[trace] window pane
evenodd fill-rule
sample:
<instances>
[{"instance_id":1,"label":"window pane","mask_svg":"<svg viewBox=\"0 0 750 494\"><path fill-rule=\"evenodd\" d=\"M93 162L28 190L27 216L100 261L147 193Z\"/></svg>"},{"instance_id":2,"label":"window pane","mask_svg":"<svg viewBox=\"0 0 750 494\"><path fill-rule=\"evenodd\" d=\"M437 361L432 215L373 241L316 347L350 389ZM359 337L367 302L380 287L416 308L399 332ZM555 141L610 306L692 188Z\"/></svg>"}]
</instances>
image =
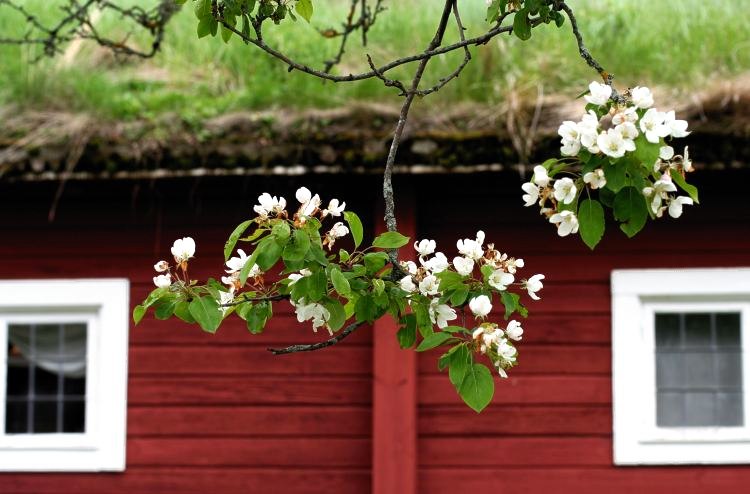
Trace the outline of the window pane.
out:
<instances>
[{"instance_id":1,"label":"window pane","mask_svg":"<svg viewBox=\"0 0 750 494\"><path fill-rule=\"evenodd\" d=\"M698 346L703 347L711 344L711 314L684 314L685 334L685 345L690 346Z\"/></svg>"},{"instance_id":2,"label":"window pane","mask_svg":"<svg viewBox=\"0 0 750 494\"><path fill-rule=\"evenodd\" d=\"M658 426L671 427L740 426L744 423L743 394L743 366L740 336L741 322L739 313L664 313L655 315L656 371L657 404L656 421Z\"/></svg>"},{"instance_id":3,"label":"window pane","mask_svg":"<svg viewBox=\"0 0 750 494\"><path fill-rule=\"evenodd\" d=\"M657 426L664 427L679 426L685 423L683 414L684 408L684 399L682 393L676 392L659 392L657 396Z\"/></svg>"},{"instance_id":4,"label":"window pane","mask_svg":"<svg viewBox=\"0 0 750 494\"><path fill-rule=\"evenodd\" d=\"M744 422L743 417L743 405L742 401L743 397L742 393L725 393L719 392L716 397L716 406L717 416L716 425L727 426L742 426Z\"/></svg>"},{"instance_id":5,"label":"window pane","mask_svg":"<svg viewBox=\"0 0 750 494\"><path fill-rule=\"evenodd\" d=\"M678 347L681 345L680 327L680 314L656 314L655 326L656 328L656 344L657 348Z\"/></svg>"},{"instance_id":6,"label":"window pane","mask_svg":"<svg viewBox=\"0 0 750 494\"><path fill-rule=\"evenodd\" d=\"M67 324L8 324L8 333L6 393L4 399L6 407L5 431L9 433L48 433L83 432L85 423L86 353L87 327L82 323Z\"/></svg>"},{"instance_id":7,"label":"window pane","mask_svg":"<svg viewBox=\"0 0 750 494\"><path fill-rule=\"evenodd\" d=\"M717 425L714 416L714 393L710 392L687 392L685 395L685 421L683 425L688 426L706 426Z\"/></svg>"},{"instance_id":8,"label":"window pane","mask_svg":"<svg viewBox=\"0 0 750 494\"><path fill-rule=\"evenodd\" d=\"M716 333L717 345L722 346L740 347L740 313L730 313L728 314L716 314Z\"/></svg>"}]
</instances>

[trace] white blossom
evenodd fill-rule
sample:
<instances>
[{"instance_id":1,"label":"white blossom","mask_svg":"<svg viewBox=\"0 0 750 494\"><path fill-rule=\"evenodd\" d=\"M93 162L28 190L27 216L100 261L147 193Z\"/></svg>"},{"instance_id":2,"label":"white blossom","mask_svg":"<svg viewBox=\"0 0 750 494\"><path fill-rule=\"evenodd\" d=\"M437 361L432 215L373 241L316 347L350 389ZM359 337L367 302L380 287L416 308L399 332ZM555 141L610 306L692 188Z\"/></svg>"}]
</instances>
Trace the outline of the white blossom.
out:
<instances>
[{"instance_id":1,"label":"white blossom","mask_svg":"<svg viewBox=\"0 0 750 494\"><path fill-rule=\"evenodd\" d=\"M554 184L554 196L557 201L561 201L565 204L570 204L576 199L577 188L573 180L567 177L563 178L558 180Z\"/></svg>"},{"instance_id":2,"label":"white blossom","mask_svg":"<svg viewBox=\"0 0 750 494\"><path fill-rule=\"evenodd\" d=\"M550 178L547 173L547 171L542 165L536 165L533 170L534 174L533 175L533 182L540 187L544 188L549 184Z\"/></svg>"},{"instance_id":3,"label":"white blossom","mask_svg":"<svg viewBox=\"0 0 750 494\"><path fill-rule=\"evenodd\" d=\"M534 205L538 201L539 197L539 190L538 186L531 182L527 182L522 185L522 190L527 193L522 195L522 199L525 201L524 206L528 207Z\"/></svg>"},{"instance_id":4,"label":"white blossom","mask_svg":"<svg viewBox=\"0 0 750 494\"><path fill-rule=\"evenodd\" d=\"M233 290L228 292L219 291L219 297L217 300L220 306L219 309L223 316L231 308L226 304L230 304L234 299L234 295Z\"/></svg>"},{"instance_id":5,"label":"white blossom","mask_svg":"<svg viewBox=\"0 0 750 494\"><path fill-rule=\"evenodd\" d=\"M630 122L625 122L620 124L615 127L620 133L623 139L630 140L632 141L638 137L639 133L634 123ZM628 149L632 151L636 148L633 144L633 149Z\"/></svg>"},{"instance_id":6,"label":"white blossom","mask_svg":"<svg viewBox=\"0 0 750 494\"><path fill-rule=\"evenodd\" d=\"M668 111L664 116L664 125L669 131L669 135L676 138L680 138L688 136L691 133L687 131L688 122L684 120L680 120L675 118L675 111Z\"/></svg>"},{"instance_id":7,"label":"white blossom","mask_svg":"<svg viewBox=\"0 0 750 494\"><path fill-rule=\"evenodd\" d=\"M457 314L455 310L446 304L440 304L438 299L433 299L430 304L429 309L429 315L432 323L437 325L441 329L448 326L448 322L457 319Z\"/></svg>"},{"instance_id":8,"label":"white blossom","mask_svg":"<svg viewBox=\"0 0 750 494\"><path fill-rule=\"evenodd\" d=\"M564 237L572 233L577 233L579 226L577 216L571 211L565 210L551 215L549 222L557 224L558 228L557 232L559 236Z\"/></svg>"},{"instance_id":9,"label":"white blossom","mask_svg":"<svg viewBox=\"0 0 750 494\"><path fill-rule=\"evenodd\" d=\"M484 252L481 247L485 237L484 231L477 231L477 236L475 240L469 239L457 240L457 248L460 254L466 257L476 260L480 259L483 256Z\"/></svg>"},{"instance_id":10,"label":"white blossom","mask_svg":"<svg viewBox=\"0 0 750 494\"><path fill-rule=\"evenodd\" d=\"M537 274L526 280L523 282L523 286L527 291L529 296L534 300L540 300L540 297L536 293L540 291L543 287L542 281L546 277L542 274Z\"/></svg>"},{"instance_id":11,"label":"white blossom","mask_svg":"<svg viewBox=\"0 0 750 494\"><path fill-rule=\"evenodd\" d=\"M631 98L633 103L637 108L642 109L647 109L653 106L654 102L653 95L648 87L644 87L636 86L630 90Z\"/></svg>"},{"instance_id":12,"label":"white blossom","mask_svg":"<svg viewBox=\"0 0 750 494\"><path fill-rule=\"evenodd\" d=\"M492 305L488 296L484 295L479 295L479 296L472 298L469 303L469 307L473 314L478 317L482 318L486 316L490 313L492 309Z\"/></svg>"},{"instance_id":13,"label":"white blossom","mask_svg":"<svg viewBox=\"0 0 750 494\"><path fill-rule=\"evenodd\" d=\"M411 261L405 261L401 260L400 263L401 267L407 272L412 275L416 275L418 268L415 262Z\"/></svg>"},{"instance_id":14,"label":"white blossom","mask_svg":"<svg viewBox=\"0 0 750 494\"><path fill-rule=\"evenodd\" d=\"M399 287L404 291L408 293L412 293L416 291L417 287L414 282L411 275L407 275L402 278L399 282Z\"/></svg>"},{"instance_id":15,"label":"white blossom","mask_svg":"<svg viewBox=\"0 0 750 494\"><path fill-rule=\"evenodd\" d=\"M329 215L338 217L343 213L345 208L346 204L345 202L340 204L338 200L334 198L330 200L328 206L322 210L321 214L323 218Z\"/></svg>"},{"instance_id":16,"label":"white blossom","mask_svg":"<svg viewBox=\"0 0 750 494\"><path fill-rule=\"evenodd\" d=\"M174 257L176 263L179 264L185 262L194 256L196 248L195 242L190 236L175 240L171 248L171 252Z\"/></svg>"},{"instance_id":17,"label":"white blossom","mask_svg":"<svg viewBox=\"0 0 750 494\"><path fill-rule=\"evenodd\" d=\"M598 106L602 106L607 103L612 93L612 88L608 85L594 81L589 84L589 93L584 96L585 100L589 103Z\"/></svg>"},{"instance_id":18,"label":"white blossom","mask_svg":"<svg viewBox=\"0 0 750 494\"><path fill-rule=\"evenodd\" d=\"M433 275L429 275L419 282L418 289L422 295L429 296L438 294L439 288L439 280Z\"/></svg>"},{"instance_id":19,"label":"white blossom","mask_svg":"<svg viewBox=\"0 0 750 494\"><path fill-rule=\"evenodd\" d=\"M613 158L618 158L623 157L626 151L635 151L635 143L630 139L625 139L618 128L613 128L599 134L597 140L597 144L602 153Z\"/></svg>"},{"instance_id":20,"label":"white blossom","mask_svg":"<svg viewBox=\"0 0 750 494\"><path fill-rule=\"evenodd\" d=\"M153 281L156 287L161 288L167 287L171 285L171 275L169 273L162 275L158 275L154 277L153 276Z\"/></svg>"},{"instance_id":21,"label":"white blossom","mask_svg":"<svg viewBox=\"0 0 750 494\"><path fill-rule=\"evenodd\" d=\"M523 268L525 264L524 260L520 258L518 259L510 258L506 263L506 271L512 274L515 274L518 268Z\"/></svg>"},{"instance_id":22,"label":"white blossom","mask_svg":"<svg viewBox=\"0 0 750 494\"><path fill-rule=\"evenodd\" d=\"M326 234L324 243L327 244L329 249L332 248L336 240L337 239L349 234L349 229L341 222L336 222L332 227Z\"/></svg>"},{"instance_id":23,"label":"white blossom","mask_svg":"<svg viewBox=\"0 0 750 494\"><path fill-rule=\"evenodd\" d=\"M154 265L154 270L157 272L161 273L165 272L169 269L169 265L167 261L163 260L161 260Z\"/></svg>"},{"instance_id":24,"label":"white blossom","mask_svg":"<svg viewBox=\"0 0 750 494\"><path fill-rule=\"evenodd\" d=\"M634 107L619 108L614 114L612 118L612 124L616 126L627 122L632 123L637 122L638 116Z\"/></svg>"},{"instance_id":25,"label":"white blossom","mask_svg":"<svg viewBox=\"0 0 750 494\"><path fill-rule=\"evenodd\" d=\"M314 331L316 332L319 327L326 325L326 324L330 318L330 313L323 305L316 303L311 303L307 304L304 299L300 299L297 303L291 302L295 309L298 322L312 321ZM333 333L329 328L329 333Z\"/></svg>"},{"instance_id":26,"label":"white blossom","mask_svg":"<svg viewBox=\"0 0 750 494\"><path fill-rule=\"evenodd\" d=\"M522 339L523 330L520 323L515 320L511 320L506 327L505 332L508 337L513 340L518 341Z\"/></svg>"},{"instance_id":27,"label":"white blossom","mask_svg":"<svg viewBox=\"0 0 750 494\"><path fill-rule=\"evenodd\" d=\"M658 214L662 203L662 200L667 198L669 192L676 192L677 190L669 175L665 174L662 178L653 183L653 187L645 187L642 192L646 197L651 199L651 208L654 214Z\"/></svg>"},{"instance_id":28,"label":"white blossom","mask_svg":"<svg viewBox=\"0 0 750 494\"><path fill-rule=\"evenodd\" d=\"M690 172L694 171L694 166L693 168L692 162L689 158L689 156L688 147L686 146L683 154L682 165L684 171L686 172Z\"/></svg>"},{"instance_id":29,"label":"white blossom","mask_svg":"<svg viewBox=\"0 0 750 494\"><path fill-rule=\"evenodd\" d=\"M580 141L580 134L578 128L578 123L571 121L564 121L558 129L558 133L561 137L563 141Z\"/></svg>"},{"instance_id":30,"label":"white blossom","mask_svg":"<svg viewBox=\"0 0 750 494\"><path fill-rule=\"evenodd\" d=\"M658 143L662 137L663 138L669 135L671 131L669 127L665 123L666 114L658 111L654 108L650 108L642 117L639 123L641 131L643 132L647 140L652 143Z\"/></svg>"},{"instance_id":31,"label":"white blossom","mask_svg":"<svg viewBox=\"0 0 750 494\"><path fill-rule=\"evenodd\" d=\"M236 272L241 271L244 266L249 259L243 249L238 249L237 252L239 255L239 257L232 257L226 262L226 266L230 269L225 270L225 272L230 274Z\"/></svg>"},{"instance_id":32,"label":"white blossom","mask_svg":"<svg viewBox=\"0 0 750 494\"><path fill-rule=\"evenodd\" d=\"M455 269L460 275L465 276L469 276L473 271L475 263L473 259L461 256L453 258L453 265Z\"/></svg>"},{"instance_id":33,"label":"white blossom","mask_svg":"<svg viewBox=\"0 0 750 494\"><path fill-rule=\"evenodd\" d=\"M659 158L666 161L672 159L674 155L674 150L671 146L665 145L666 146L661 146L659 150Z\"/></svg>"},{"instance_id":34,"label":"white blossom","mask_svg":"<svg viewBox=\"0 0 750 494\"><path fill-rule=\"evenodd\" d=\"M678 218L681 216L683 209L683 205L693 205L693 201L690 197L682 196L678 196L670 201L668 210L669 214L672 218Z\"/></svg>"},{"instance_id":35,"label":"white blossom","mask_svg":"<svg viewBox=\"0 0 750 494\"><path fill-rule=\"evenodd\" d=\"M591 189L597 189L601 188L605 186L607 182L603 169L600 168L590 172L584 174L583 181L590 185Z\"/></svg>"},{"instance_id":36,"label":"white blossom","mask_svg":"<svg viewBox=\"0 0 750 494\"><path fill-rule=\"evenodd\" d=\"M441 272L447 269L450 265L450 264L446 256L441 252L437 252L431 259L425 261L420 257L420 262L426 269L432 273L436 274Z\"/></svg>"},{"instance_id":37,"label":"white blossom","mask_svg":"<svg viewBox=\"0 0 750 494\"><path fill-rule=\"evenodd\" d=\"M299 211L299 216L311 216L319 207L321 203L321 200L318 194L312 196L310 191L306 187L302 187L297 190L295 195L297 200L299 201L301 205Z\"/></svg>"},{"instance_id":38,"label":"white blossom","mask_svg":"<svg viewBox=\"0 0 750 494\"><path fill-rule=\"evenodd\" d=\"M573 141L567 140L562 140L561 153L564 156L575 156L579 153L581 146L580 140Z\"/></svg>"},{"instance_id":39,"label":"white blossom","mask_svg":"<svg viewBox=\"0 0 750 494\"><path fill-rule=\"evenodd\" d=\"M414 249L418 252L419 256L426 256L431 254L435 252L436 246L436 241L428 239L424 239L414 243Z\"/></svg>"},{"instance_id":40,"label":"white blossom","mask_svg":"<svg viewBox=\"0 0 750 494\"><path fill-rule=\"evenodd\" d=\"M495 270L488 278L488 284L497 290L502 291L506 290L508 285L512 284L515 278L513 274L508 273L501 270Z\"/></svg>"},{"instance_id":41,"label":"white blossom","mask_svg":"<svg viewBox=\"0 0 750 494\"><path fill-rule=\"evenodd\" d=\"M254 210L260 217L265 218L269 216L272 212L277 215L283 212L286 207L286 200L282 197L271 196L269 193L263 193L258 198L259 205L254 206Z\"/></svg>"}]
</instances>

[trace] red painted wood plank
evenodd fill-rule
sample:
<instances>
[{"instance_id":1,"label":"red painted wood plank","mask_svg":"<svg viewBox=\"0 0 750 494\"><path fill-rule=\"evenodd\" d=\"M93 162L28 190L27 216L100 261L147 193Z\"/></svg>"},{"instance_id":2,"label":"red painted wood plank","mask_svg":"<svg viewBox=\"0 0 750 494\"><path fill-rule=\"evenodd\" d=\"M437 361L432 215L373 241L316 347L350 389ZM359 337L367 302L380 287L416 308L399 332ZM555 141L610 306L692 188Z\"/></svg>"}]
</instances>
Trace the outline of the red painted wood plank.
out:
<instances>
[{"instance_id":1,"label":"red painted wood plank","mask_svg":"<svg viewBox=\"0 0 750 494\"><path fill-rule=\"evenodd\" d=\"M266 493L270 490L281 493L308 494L361 494L369 491L370 475L369 469L291 468L225 468L177 467L147 468L129 467L125 473L111 474L104 473L84 474L0 474L0 490L5 494L59 494L63 492L74 492L78 494L174 494L179 493L202 494L212 493L231 494Z\"/></svg>"},{"instance_id":2,"label":"red painted wood plank","mask_svg":"<svg viewBox=\"0 0 750 494\"><path fill-rule=\"evenodd\" d=\"M420 485L431 494L454 494L459 485L462 492L484 492L489 485L497 492L522 492L526 494L570 493L587 494L631 494L635 492L642 494L661 494L671 492L690 494L720 493L725 494L745 494L750 480L750 470L746 467L694 467L655 467L639 468L635 467L605 468L510 468L496 467L476 469L441 468L420 470Z\"/></svg>"},{"instance_id":3,"label":"red painted wood plank","mask_svg":"<svg viewBox=\"0 0 750 494\"><path fill-rule=\"evenodd\" d=\"M514 406L494 404L484 410L480 416L466 407L422 406L419 411L419 431L420 437L428 436L461 435L468 437L494 436L553 435L612 435L612 423L611 408L605 405L565 406L556 405L538 406Z\"/></svg>"},{"instance_id":4,"label":"red painted wood plank","mask_svg":"<svg viewBox=\"0 0 750 494\"><path fill-rule=\"evenodd\" d=\"M491 438L473 436L452 438L419 438L419 458L420 466L441 467L457 467L462 466L471 467L494 466L500 467L523 466L609 466L612 462L612 441L608 438L582 437L568 438L550 437L495 437Z\"/></svg>"},{"instance_id":5,"label":"red painted wood plank","mask_svg":"<svg viewBox=\"0 0 750 494\"><path fill-rule=\"evenodd\" d=\"M611 404L611 381L610 377L570 376L528 376L514 377L511 372L511 376L507 379L496 378L494 399L489 407L513 404ZM446 375L420 377L418 385L419 401L420 405L458 405L462 403L455 390Z\"/></svg>"},{"instance_id":6,"label":"red painted wood plank","mask_svg":"<svg viewBox=\"0 0 750 494\"><path fill-rule=\"evenodd\" d=\"M325 467L357 467L362 468L370 465L371 445L369 439L353 438L299 438L278 437L268 438L130 438L127 444L127 465L132 466L188 466L277 467L281 466L300 467L320 466Z\"/></svg>"},{"instance_id":7,"label":"red painted wood plank","mask_svg":"<svg viewBox=\"0 0 750 494\"><path fill-rule=\"evenodd\" d=\"M371 412L368 406L345 407L295 406L282 404L277 406L210 406L192 407L188 406L168 407L155 406L151 407L130 406L128 410L128 437L151 436L238 436L314 436L337 437L354 436L365 437L371 434Z\"/></svg>"},{"instance_id":8,"label":"red painted wood plank","mask_svg":"<svg viewBox=\"0 0 750 494\"><path fill-rule=\"evenodd\" d=\"M217 346L213 347L166 347L136 347L130 349L130 375L178 375L183 374L208 376L213 374L254 376L287 374L295 376L306 376L319 374L358 375L370 375L372 371L372 356L370 348L356 346L328 348L323 351L276 356L267 351L266 346L238 347Z\"/></svg>"},{"instance_id":9,"label":"red painted wood plank","mask_svg":"<svg viewBox=\"0 0 750 494\"><path fill-rule=\"evenodd\" d=\"M400 349L395 336L399 325L389 316L376 321L373 326L373 423L372 494L391 494L397 492L404 494L417 494L417 390L417 365L415 351ZM417 241L415 224L416 204L409 197L401 194L398 211L399 232ZM403 260L414 260L414 250L407 246L401 254Z\"/></svg>"},{"instance_id":10,"label":"red painted wood plank","mask_svg":"<svg viewBox=\"0 0 750 494\"><path fill-rule=\"evenodd\" d=\"M519 343L519 365L510 371L515 375L553 374L557 375L580 374L588 375L595 374L601 374L608 375L611 371L611 352L610 347L585 345L572 346L528 345L524 336L524 340ZM446 349L436 349L422 354L418 358L420 374L440 374L437 365L437 360Z\"/></svg>"},{"instance_id":11,"label":"red painted wood plank","mask_svg":"<svg viewBox=\"0 0 750 494\"><path fill-rule=\"evenodd\" d=\"M128 402L132 405L215 405L221 404L268 405L285 405L289 406L301 404L332 405L365 404L371 403L371 379L355 377L264 377L260 371L257 375L244 377L178 378L131 377L129 381L128 392Z\"/></svg>"}]
</instances>

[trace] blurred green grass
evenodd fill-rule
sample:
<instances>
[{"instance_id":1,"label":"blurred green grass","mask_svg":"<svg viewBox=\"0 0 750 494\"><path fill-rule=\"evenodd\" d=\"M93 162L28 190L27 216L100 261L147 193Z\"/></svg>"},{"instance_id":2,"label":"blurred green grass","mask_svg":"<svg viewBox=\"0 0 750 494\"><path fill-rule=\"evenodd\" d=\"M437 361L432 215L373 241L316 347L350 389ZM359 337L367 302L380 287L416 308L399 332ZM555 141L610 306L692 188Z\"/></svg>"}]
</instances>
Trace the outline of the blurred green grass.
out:
<instances>
[{"instance_id":1,"label":"blurred green grass","mask_svg":"<svg viewBox=\"0 0 750 494\"><path fill-rule=\"evenodd\" d=\"M189 4L171 21L162 51L152 60L116 60L100 48L87 43L73 56L28 63L38 55L37 47L0 46L0 105L22 109L83 111L108 119L155 118L170 112L187 121L197 121L226 111L282 108L335 107L354 101L398 102L393 89L385 88L379 80L331 84L297 72L288 73L286 67L257 49L233 38L227 46L218 38L198 40L195 34L196 21ZM683 94L750 70L750 2L746 0L683 0L676 2L645 0L571 0L589 49L609 71L615 74L618 86L642 84L666 87ZM509 92L536 94L540 84L546 94L578 95L596 75L579 57L567 19L561 30L552 25L537 28L527 43L506 35L472 50L474 60L459 78L427 100L438 106L468 102L490 105L502 103ZM392 1L371 30L367 49L359 48L353 39L338 73L365 71L364 53L370 53L377 64L422 49L432 36L441 6L433 0ZM324 40L314 28L338 27L349 2L318 0L312 24L286 22L279 26L267 25L265 35L268 43L304 62L318 66L336 52L337 40ZM469 37L486 29L483 0L460 0ZM460 52L430 62L426 83L450 72L462 57ZM22 18L0 6L0 35L19 35L25 28ZM58 0L26 0L27 8L45 19L55 19ZM99 29L116 37L128 32L117 17L103 17L96 23ZM414 65L390 72L389 76L407 78ZM134 0L126 3L153 5L154 0ZM456 39L455 27L447 33L446 40Z\"/></svg>"}]
</instances>

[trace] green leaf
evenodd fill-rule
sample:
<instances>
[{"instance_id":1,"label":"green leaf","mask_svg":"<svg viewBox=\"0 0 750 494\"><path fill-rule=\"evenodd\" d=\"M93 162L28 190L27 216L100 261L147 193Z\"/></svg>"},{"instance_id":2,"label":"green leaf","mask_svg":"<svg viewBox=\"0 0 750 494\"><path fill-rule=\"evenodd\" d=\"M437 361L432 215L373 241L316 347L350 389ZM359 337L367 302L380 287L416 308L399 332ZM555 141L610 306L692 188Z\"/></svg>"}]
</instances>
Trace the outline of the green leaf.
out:
<instances>
[{"instance_id":1,"label":"green leaf","mask_svg":"<svg viewBox=\"0 0 750 494\"><path fill-rule=\"evenodd\" d=\"M211 0L197 0L197 1L194 7L194 11L197 18L201 20L205 18L212 18L211 5Z\"/></svg>"},{"instance_id":2,"label":"green leaf","mask_svg":"<svg viewBox=\"0 0 750 494\"><path fill-rule=\"evenodd\" d=\"M626 178L627 164L625 160L619 160L612 163L608 163L603 167L607 183L605 187L614 192L619 192L626 184Z\"/></svg>"},{"instance_id":3,"label":"green leaf","mask_svg":"<svg viewBox=\"0 0 750 494\"><path fill-rule=\"evenodd\" d=\"M171 297L173 298L162 299L156 307L154 313L155 317L160 320L165 320L169 318L173 315L177 305L180 301L175 297Z\"/></svg>"},{"instance_id":4,"label":"green leaf","mask_svg":"<svg viewBox=\"0 0 750 494\"><path fill-rule=\"evenodd\" d=\"M136 305L133 310L133 318L134 322L136 325L141 321L144 316L146 312L146 308L142 305Z\"/></svg>"},{"instance_id":5,"label":"green leaf","mask_svg":"<svg viewBox=\"0 0 750 494\"><path fill-rule=\"evenodd\" d=\"M397 232L385 232L375 238L372 245L375 247L386 249L396 249L401 247L405 245L409 242L409 238Z\"/></svg>"},{"instance_id":6,"label":"green leaf","mask_svg":"<svg viewBox=\"0 0 750 494\"><path fill-rule=\"evenodd\" d=\"M450 298L450 302L452 306L459 306L463 304L466 300L469 294L469 289L465 286L461 286L454 291Z\"/></svg>"},{"instance_id":7,"label":"green leaf","mask_svg":"<svg viewBox=\"0 0 750 494\"><path fill-rule=\"evenodd\" d=\"M644 167L646 169L650 171L659 158L659 152L662 145L661 143L650 143L642 132L635 140L636 149L632 154Z\"/></svg>"},{"instance_id":8,"label":"green leaf","mask_svg":"<svg viewBox=\"0 0 750 494\"><path fill-rule=\"evenodd\" d=\"M624 187L615 197L613 208L613 212L616 219L622 222L620 228L628 237L632 237L640 231L645 224L648 217L648 212L646 202L644 197L640 191L634 187Z\"/></svg>"},{"instance_id":9,"label":"green leaf","mask_svg":"<svg viewBox=\"0 0 750 494\"><path fill-rule=\"evenodd\" d=\"M494 393L494 380L492 374L488 368L482 364L475 363L467 368L466 372L458 390L460 396L468 406L477 412L481 412L491 401Z\"/></svg>"},{"instance_id":10,"label":"green leaf","mask_svg":"<svg viewBox=\"0 0 750 494\"><path fill-rule=\"evenodd\" d=\"M212 33L212 24L217 22L211 17L205 17L201 18L197 26L197 34L198 38L202 38Z\"/></svg>"},{"instance_id":11,"label":"green leaf","mask_svg":"<svg viewBox=\"0 0 750 494\"><path fill-rule=\"evenodd\" d=\"M515 312L521 308L520 303L520 297L518 294L506 291L500 293L501 299L505 308L505 312L504 317L506 320Z\"/></svg>"},{"instance_id":12,"label":"green leaf","mask_svg":"<svg viewBox=\"0 0 750 494\"><path fill-rule=\"evenodd\" d=\"M441 292L451 290L455 290L460 288L464 286L463 284L465 277L456 272L446 270L441 272L436 275L440 281L439 285L439 289Z\"/></svg>"},{"instance_id":13,"label":"green leaf","mask_svg":"<svg viewBox=\"0 0 750 494\"><path fill-rule=\"evenodd\" d=\"M680 172L674 169L670 169L670 174L674 182L690 196L697 205L699 202L698 190L697 187L687 183L685 179Z\"/></svg>"},{"instance_id":14,"label":"green leaf","mask_svg":"<svg viewBox=\"0 0 750 494\"><path fill-rule=\"evenodd\" d=\"M221 26L221 34L222 40L226 43L228 43L234 33L234 32L226 27L223 23ZM225 23L233 28L236 26L236 17L230 14L226 14L224 20Z\"/></svg>"},{"instance_id":15,"label":"green leaf","mask_svg":"<svg viewBox=\"0 0 750 494\"><path fill-rule=\"evenodd\" d=\"M333 332L338 331L344 324L347 318L344 307L341 303L334 299L326 298L322 303L325 308L329 311L330 317L328 321L328 325Z\"/></svg>"},{"instance_id":16,"label":"green leaf","mask_svg":"<svg viewBox=\"0 0 750 494\"><path fill-rule=\"evenodd\" d=\"M417 352L421 352L435 348L443 344L452 338L452 336L450 333L438 332L437 333L433 333L424 338L416 350Z\"/></svg>"},{"instance_id":17,"label":"green leaf","mask_svg":"<svg viewBox=\"0 0 750 494\"><path fill-rule=\"evenodd\" d=\"M271 303L267 301L263 301L252 305L249 309L245 311L245 318L249 332L253 334L258 334L262 332L265 326L265 325L272 315L272 308Z\"/></svg>"},{"instance_id":18,"label":"green leaf","mask_svg":"<svg viewBox=\"0 0 750 494\"><path fill-rule=\"evenodd\" d=\"M331 271L331 281L336 292L340 295L344 297L349 297L351 294L351 288L349 282L345 276L341 272L337 267Z\"/></svg>"},{"instance_id":19,"label":"green leaf","mask_svg":"<svg viewBox=\"0 0 750 494\"><path fill-rule=\"evenodd\" d=\"M307 21L309 22L313 14L313 6L311 0L298 0L295 6L296 12Z\"/></svg>"},{"instance_id":20,"label":"green leaf","mask_svg":"<svg viewBox=\"0 0 750 494\"><path fill-rule=\"evenodd\" d=\"M238 225L233 231L230 235L224 246L224 258L226 262L229 259L234 249L239 238L243 235L245 231L254 220L247 220Z\"/></svg>"},{"instance_id":21,"label":"green leaf","mask_svg":"<svg viewBox=\"0 0 750 494\"><path fill-rule=\"evenodd\" d=\"M473 362L473 358L471 353L464 342L454 347L454 348L450 355L448 364L449 370L449 379L456 389L458 390L465 377L467 371L471 366Z\"/></svg>"},{"instance_id":22,"label":"green leaf","mask_svg":"<svg viewBox=\"0 0 750 494\"><path fill-rule=\"evenodd\" d=\"M387 254L383 252L370 252L364 256L364 262L366 269L366 273L369 275L373 275L377 273L382 270L388 260Z\"/></svg>"},{"instance_id":23,"label":"green leaf","mask_svg":"<svg viewBox=\"0 0 750 494\"><path fill-rule=\"evenodd\" d=\"M373 290L375 294L380 295L384 293L385 287L385 282L381 279L377 279L377 278L372 280Z\"/></svg>"},{"instance_id":24,"label":"green leaf","mask_svg":"<svg viewBox=\"0 0 750 494\"><path fill-rule=\"evenodd\" d=\"M513 33L520 39L524 41L530 39L531 35L531 26L528 17L528 12L526 8L521 8L515 15L513 25Z\"/></svg>"},{"instance_id":25,"label":"green leaf","mask_svg":"<svg viewBox=\"0 0 750 494\"><path fill-rule=\"evenodd\" d=\"M355 249L362 243L363 237L363 228L362 223L358 216L354 213L350 211L345 211L344 214L345 219L348 225L354 241Z\"/></svg>"},{"instance_id":26,"label":"green leaf","mask_svg":"<svg viewBox=\"0 0 750 494\"><path fill-rule=\"evenodd\" d=\"M587 199L580 203L577 216L579 221L579 234L588 247L593 250L595 246L599 243L604 233L605 227L605 219L603 207L597 200Z\"/></svg>"},{"instance_id":27,"label":"green leaf","mask_svg":"<svg viewBox=\"0 0 750 494\"><path fill-rule=\"evenodd\" d=\"M289 239L290 235L290 227L286 220L279 220L272 228L271 234L280 242L284 242Z\"/></svg>"},{"instance_id":28,"label":"green leaf","mask_svg":"<svg viewBox=\"0 0 750 494\"><path fill-rule=\"evenodd\" d=\"M291 239L286 245L283 252L283 260L296 261L303 260L307 254L310 248L310 238L307 232L301 229L295 229L291 237Z\"/></svg>"},{"instance_id":29,"label":"green leaf","mask_svg":"<svg viewBox=\"0 0 750 494\"><path fill-rule=\"evenodd\" d=\"M268 271L280 258L285 244L279 242L275 237L265 237L258 245L254 254L258 253L256 262L261 270Z\"/></svg>"},{"instance_id":30,"label":"green leaf","mask_svg":"<svg viewBox=\"0 0 750 494\"><path fill-rule=\"evenodd\" d=\"M429 310L425 303L418 303L412 302L412 309L416 317L417 328L424 339L434 332L432 322L429 316Z\"/></svg>"},{"instance_id":31,"label":"green leaf","mask_svg":"<svg viewBox=\"0 0 750 494\"><path fill-rule=\"evenodd\" d=\"M222 313L219 307L218 301L213 296L205 296L194 298L189 305L189 311L191 315L204 331L214 334L222 321Z\"/></svg>"},{"instance_id":32,"label":"green leaf","mask_svg":"<svg viewBox=\"0 0 750 494\"><path fill-rule=\"evenodd\" d=\"M183 321L190 324L194 324L196 321L190 313L189 308L189 303L183 300L178 303L174 311L174 315Z\"/></svg>"},{"instance_id":33,"label":"green leaf","mask_svg":"<svg viewBox=\"0 0 750 494\"><path fill-rule=\"evenodd\" d=\"M357 299L355 306L355 313L357 321L362 322L373 322L378 316L378 308L372 295L367 294Z\"/></svg>"},{"instance_id":34,"label":"green leaf","mask_svg":"<svg viewBox=\"0 0 750 494\"><path fill-rule=\"evenodd\" d=\"M416 316L413 314L408 314L403 317L402 321L404 325L401 327L397 333L397 337L400 347L404 349L412 347L416 341Z\"/></svg>"},{"instance_id":35,"label":"green leaf","mask_svg":"<svg viewBox=\"0 0 750 494\"><path fill-rule=\"evenodd\" d=\"M612 208L614 203L615 193L611 190L605 187L606 188L599 189L599 199L601 203L610 208Z\"/></svg>"}]
</instances>

